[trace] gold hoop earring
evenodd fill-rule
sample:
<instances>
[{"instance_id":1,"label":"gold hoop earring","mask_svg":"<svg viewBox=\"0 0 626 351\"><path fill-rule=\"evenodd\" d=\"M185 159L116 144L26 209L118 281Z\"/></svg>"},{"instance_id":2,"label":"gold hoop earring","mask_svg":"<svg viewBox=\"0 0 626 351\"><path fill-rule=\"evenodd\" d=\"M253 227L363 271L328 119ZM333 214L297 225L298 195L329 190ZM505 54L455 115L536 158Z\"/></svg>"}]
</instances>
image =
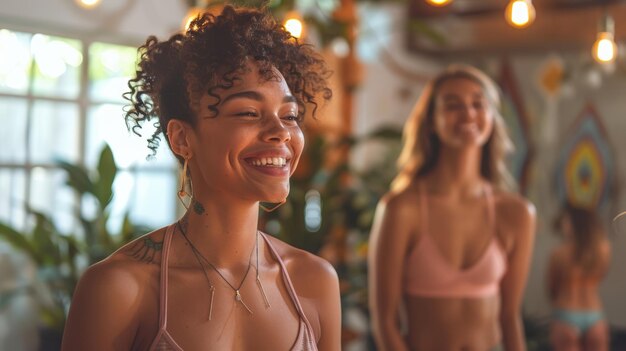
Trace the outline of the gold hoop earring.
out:
<instances>
[{"instance_id":1,"label":"gold hoop earring","mask_svg":"<svg viewBox=\"0 0 626 351\"><path fill-rule=\"evenodd\" d=\"M269 207L262 205L264 204L260 202L259 205L260 208L267 213L273 212L273 211L277 209L285 203L286 203L286 199L285 199L280 202L276 204L275 203L273 207Z\"/></svg>"},{"instance_id":2,"label":"gold hoop earring","mask_svg":"<svg viewBox=\"0 0 626 351\"><path fill-rule=\"evenodd\" d=\"M189 197L191 199L193 198L192 194L191 194L186 191L186 187L188 180L188 162L189 160L186 156L185 159L182 170L180 180L180 188L177 194L178 197L181 203L186 210L190 209L189 208L189 205L185 204L184 199L185 197Z\"/></svg>"}]
</instances>

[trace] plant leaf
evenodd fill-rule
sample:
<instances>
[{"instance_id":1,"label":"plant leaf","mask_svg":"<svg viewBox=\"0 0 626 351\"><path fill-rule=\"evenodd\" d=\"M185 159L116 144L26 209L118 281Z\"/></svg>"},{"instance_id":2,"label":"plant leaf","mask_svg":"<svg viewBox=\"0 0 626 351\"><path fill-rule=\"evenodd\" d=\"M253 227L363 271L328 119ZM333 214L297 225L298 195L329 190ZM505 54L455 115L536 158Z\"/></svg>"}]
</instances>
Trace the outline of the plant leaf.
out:
<instances>
[{"instance_id":1,"label":"plant leaf","mask_svg":"<svg viewBox=\"0 0 626 351\"><path fill-rule=\"evenodd\" d=\"M432 42L438 45L443 46L447 44L447 39L442 33L431 26L424 21L415 19L409 21L408 25L410 30L420 34L424 35Z\"/></svg>"},{"instance_id":2,"label":"plant leaf","mask_svg":"<svg viewBox=\"0 0 626 351\"><path fill-rule=\"evenodd\" d=\"M66 183L81 195L88 193L94 194L94 185L87 172L85 168L61 160L57 160L56 164L67 172L68 178Z\"/></svg>"},{"instance_id":3,"label":"plant leaf","mask_svg":"<svg viewBox=\"0 0 626 351\"><path fill-rule=\"evenodd\" d=\"M0 238L1 238L15 248L22 250L29 256L34 260L39 263L38 260L37 253L32 244L29 240L29 234L19 232L6 224L0 222Z\"/></svg>"},{"instance_id":4,"label":"plant leaf","mask_svg":"<svg viewBox=\"0 0 626 351\"><path fill-rule=\"evenodd\" d=\"M394 127L382 127L370 133L366 137L366 139L379 139L396 140L400 141L402 138L402 130Z\"/></svg>"},{"instance_id":5,"label":"plant leaf","mask_svg":"<svg viewBox=\"0 0 626 351\"><path fill-rule=\"evenodd\" d=\"M117 173L117 169L111 148L107 144L101 151L99 162L97 167L99 176L98 180L95 184L94 193L100 203L101 209L105 209L112 199L113 191L112 186Z\"/></svg>"},{"instance_id":6,"label":"plant leaf","mask_svg":"<svg viewBox=\"0 0 626 351\"><path fill-rule=\"evenodd\" d=\"M57 266L62 262L60 249L55 239L57 238L58 233L51 220L43 214L32 210L28 210L36 217L36 223L33 232L33 243L41 262L44 265L49 265L51 264Z\"/></svg>"}]
</instances>

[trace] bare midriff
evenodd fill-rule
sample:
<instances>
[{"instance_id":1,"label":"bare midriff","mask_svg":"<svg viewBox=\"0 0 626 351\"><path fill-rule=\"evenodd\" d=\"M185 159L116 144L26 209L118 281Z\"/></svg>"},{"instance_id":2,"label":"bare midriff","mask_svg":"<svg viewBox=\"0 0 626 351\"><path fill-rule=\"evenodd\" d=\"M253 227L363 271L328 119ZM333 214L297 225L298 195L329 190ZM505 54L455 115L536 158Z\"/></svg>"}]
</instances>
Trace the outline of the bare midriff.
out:
<instances>
[{"instance_id":1,"label":"bare midriff","mask_svg":"<svg viewBox=\"0 0 626 351\"><path fill-rule=\"evenodd\" d=\"M500 343L501 339L499 320L500 303L498 295L482 298L427 298L407 295L405 296L408 325L407 343L410 350L429 351L483 351L491 349Z\"/></svg>"}]
</instances>

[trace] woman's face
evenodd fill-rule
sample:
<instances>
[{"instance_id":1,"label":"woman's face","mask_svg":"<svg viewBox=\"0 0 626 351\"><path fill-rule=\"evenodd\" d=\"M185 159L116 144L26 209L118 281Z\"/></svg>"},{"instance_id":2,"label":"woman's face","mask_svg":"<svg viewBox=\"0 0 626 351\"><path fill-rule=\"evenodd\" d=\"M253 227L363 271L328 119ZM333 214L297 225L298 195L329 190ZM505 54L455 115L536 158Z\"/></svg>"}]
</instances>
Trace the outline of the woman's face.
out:
<instances>
[{"instance_id":1,"label":"woman's face","mask_svg":"<svg viewBox=\"0 0 626 351\"><path fill-rule=\"evenodd\" d=\"M485 144L492 133L494 116L493 112L480 84L465 78L452 78L441 83L435 97L434 129L443 146L458 148L473 146L481 146Z\"/></svg>"},{"instance_id":2,"label":"woman's face","mask_svg":"<svg viewBox=\"0 0 626 351\"><path fill-rule=\"evenodd\" d=\"M242 73L232 88L216 91L220 101L217 107L219 111L216 117L207 107L218 101L207 94L201 98L197 107L198 122L192 134L193 162L196 175L193 173L194 197L198 192L206 196L225 195L253 201L280 202L286 198L289 192L289 178L296 167L304 146L304 138L298 122L298 106L283 76L276 70L277 78L266 81L260 78L256 64L249 62L246 72Z\"/></svg>"}]
</instances>

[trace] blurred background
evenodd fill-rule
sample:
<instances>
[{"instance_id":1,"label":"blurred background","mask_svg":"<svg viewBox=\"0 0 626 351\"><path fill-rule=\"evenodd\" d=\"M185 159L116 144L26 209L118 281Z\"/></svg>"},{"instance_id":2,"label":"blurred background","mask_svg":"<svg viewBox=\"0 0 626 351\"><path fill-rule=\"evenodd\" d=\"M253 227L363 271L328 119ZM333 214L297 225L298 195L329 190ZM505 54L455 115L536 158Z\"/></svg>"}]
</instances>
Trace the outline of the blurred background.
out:
<instances>
[{"instance_id":1,"label":"blurred background","mask_svg":"<svg viewBox=\"0 0 626 351\"><path fill-rule=\"evenodd\" d=\"M292 190L286 205L262 218L260 228L292 244L325 257L337 268L341 281L345 350L374 350L369 331L366 274L367 241L375 207L395 173L395 161L401 145L401 128L426 82L449 63L462 62L480 67L499 83L503 97L503 112L517 151L508 159L520 192L538 207L538 232L523 309L529 350L547 350L547 326L550 309L544 282L549 253L559 240L552 222L566 197L598 211L604 219L614 251L612 265L601 290L612 335L612 350L626 350L626 236L626 220L612 221L625 208L624 181L626 162L626 0L270 0L267 6L292 34L318 47L332 67L334 98L317 119L306 122L307 144L302 162L292 180ZM24 0L0 2L0 350L57 350L72 292L82 271L134 237L172 222L184 212L176 197L178 166L163 142L155 157L149 157L146 129L141 138L129 133L123 120L123 94L135 68L136 49L151 34L163 39L183 28L191 16L218 3L199 0ZM261 3L240 1L235 4L257 6Z\"/></svg>"}]
</instances>

